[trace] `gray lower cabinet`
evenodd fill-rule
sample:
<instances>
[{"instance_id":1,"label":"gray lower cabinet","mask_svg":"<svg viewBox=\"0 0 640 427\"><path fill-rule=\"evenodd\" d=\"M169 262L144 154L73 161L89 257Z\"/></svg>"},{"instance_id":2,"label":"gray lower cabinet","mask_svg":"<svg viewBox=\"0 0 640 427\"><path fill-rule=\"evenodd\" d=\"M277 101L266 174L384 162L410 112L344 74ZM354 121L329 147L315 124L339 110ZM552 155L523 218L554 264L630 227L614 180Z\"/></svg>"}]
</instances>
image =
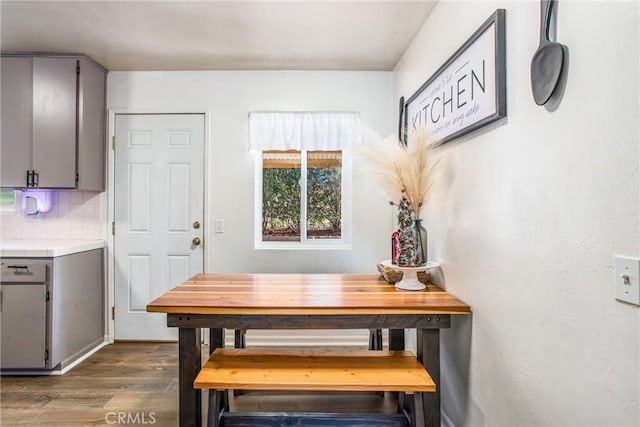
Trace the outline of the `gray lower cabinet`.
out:
<instances>
[{"instance_id":1,"label":"gray lower cabinet","mask_svg":"<svg viewBox=\"0 0 640 427\"><path fill-rule=\"evenodd\" d=\"M2 329L0 333L1 340L0 357L1 364L3 369L12 368L46 368L48 356L47 351L47 286L43 283L16 283L8 285L0 285Z\"/></svg>"},{"instance_id":2,"label":"gray lower cabinet","mask_svg":"<svg viewBox=\"0 0 640 427\"><path fill-rule=\"evenodd\" d=\"M5 370L61 370L104 341L104 297L103 274L103 248L52 258L1 258L0 305L0 369Z\"/></svg>"},{"instance_id":3,"label":"gray lower cabinet","mask_svg":"<svg viewBox=\"0 0 640 427\"><path fill-rule=\"evenodd\" d=\"M47 55L32 56L7 54L1 57L1 111L0 149L2 153L0 168L0 186L7 188L65 188L104 191L106 124L106 108L105 104L106 70L85 56Z\"/></svg>"}]
</instances>

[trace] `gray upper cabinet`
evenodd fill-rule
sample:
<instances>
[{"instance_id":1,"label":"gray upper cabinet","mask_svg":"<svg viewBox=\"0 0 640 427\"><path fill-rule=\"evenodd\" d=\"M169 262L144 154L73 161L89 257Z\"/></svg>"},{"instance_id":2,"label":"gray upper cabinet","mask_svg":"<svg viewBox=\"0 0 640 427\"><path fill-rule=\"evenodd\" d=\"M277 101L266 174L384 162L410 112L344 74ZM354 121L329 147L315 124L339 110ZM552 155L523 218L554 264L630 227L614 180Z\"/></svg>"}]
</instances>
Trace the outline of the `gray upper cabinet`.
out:
<instances>
[{"instance_id":1,"label":"gray upper cabinet","mask_svg":"<svg viewBox=\"0 0 640 427\"><path fill-rule=\"evenodd\" d=\"M84 56L70 55L3 55L1 61L1 118L2 122L0 146L1 161L0 186L8 188L64 188L103 191L105 187L105 149L106 113L105 102L106 70Z\"/></svg>"},{"instance_id":2,"label":"gray upper cabinet","mask_svg":"<svg viewBox=\"0 0 640 427\"><path fill-rule=\"evenodd\" d=\"M32 170L34 171L33 186L48 188L75 188L76 158L76 97L77 75L76 59L72 58L54 58L34 57L33 62L33 109Z\"/></svg>"},{"instance_id":3,"label":"gray upper cabinet","mask_svg":"<svg viewBox=\"0 0 640 427\"><path fill-rule=\"evenodd\" d=\"M2 57L0 61L1 71L1 79L0 96L1 100L0 137L0 184L4 187L25 187L27 170L31 170L32 156L33 113L32 66L32 58L13 57L7 58Z\"/></svg>"},{"instance_id":4,"label":"gray upper cabinet","mask_svg":"<svg viewBox=\"0 0 640 427\"><path fill-rule=\"evenodd\" d=\"M79 58L79 65L80 72L78 86L79 97L78 146L78 167L79 180L78 187L86 190L105 191L105 170L106 166L105 153L106 129L106 71L85 58Z\"/></svg>"}]
</instances>

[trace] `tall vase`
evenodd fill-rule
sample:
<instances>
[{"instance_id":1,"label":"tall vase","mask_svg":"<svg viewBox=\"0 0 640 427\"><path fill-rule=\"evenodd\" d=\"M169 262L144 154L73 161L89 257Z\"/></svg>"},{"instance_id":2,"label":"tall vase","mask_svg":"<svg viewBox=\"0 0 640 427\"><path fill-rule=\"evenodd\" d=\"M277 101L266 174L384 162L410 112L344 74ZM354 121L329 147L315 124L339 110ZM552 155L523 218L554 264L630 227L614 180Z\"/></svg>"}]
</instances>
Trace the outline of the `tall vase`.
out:
<instances>
[{"instance_id":1,"label":"tall vase","mask_svg":"<svg viewBox=\"0 0 640 427\"><path fill-rule=\"evenodd\" d=\"M414 267L419 265L419 255L418 255L413 214L409 201L404 196L399 203L398 221L399 225L398 244L398 253L397 262L398 266L407 267Z\"/></svg>"},{"instance_id":2,"label":"tall vase","mask_svg":"<svg viewBox=\"0 0 640 427\"><path fill-rule=\"evenodd\" d=\"M419 265L423 265L427 263L428 259L427 244L427 233L426 229L422 225L422 219L415 219L414 226L414 232L419 260Z\"/></svg>"}]
</instances>

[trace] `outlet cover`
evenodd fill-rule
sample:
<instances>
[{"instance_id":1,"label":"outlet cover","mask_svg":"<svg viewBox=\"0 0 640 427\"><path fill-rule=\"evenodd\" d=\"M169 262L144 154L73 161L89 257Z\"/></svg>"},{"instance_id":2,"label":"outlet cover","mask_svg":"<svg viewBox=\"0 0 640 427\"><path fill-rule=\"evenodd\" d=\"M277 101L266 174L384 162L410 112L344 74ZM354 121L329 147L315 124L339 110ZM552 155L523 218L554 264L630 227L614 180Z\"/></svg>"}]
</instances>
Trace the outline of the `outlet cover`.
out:
<instances>
[{"instance_id":1,"label":"outlet cover","mask_svg":"<svg viewBox=\"0 0 640 427\"><path fill-rule=\"evenodd\" d=\"M615 297L617 300L637 305L640 305L640 258L621 256L615 256L615 278Z\"/></svg>"}]
</instances>

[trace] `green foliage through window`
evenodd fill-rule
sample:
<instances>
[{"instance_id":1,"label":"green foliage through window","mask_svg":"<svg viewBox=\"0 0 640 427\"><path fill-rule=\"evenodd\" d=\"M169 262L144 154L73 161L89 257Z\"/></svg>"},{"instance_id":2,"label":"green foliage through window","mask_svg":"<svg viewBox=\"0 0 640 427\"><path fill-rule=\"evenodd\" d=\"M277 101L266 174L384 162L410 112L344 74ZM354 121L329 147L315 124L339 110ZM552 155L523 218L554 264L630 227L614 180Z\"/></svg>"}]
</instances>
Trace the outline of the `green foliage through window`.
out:
<instances>
[{"instance_id":1,"label":"green foliage through window","mask_svg":"<svg viewBox=\"0 0 640 427\"><path fill-rule=\"evenodd\" d=\"M340 238L341 224L341 170L338 166L329 168L309 168L307 179L307 237L311 239L320 238Z\"/></svg>"},{"instance_id":2,"label":"green foliage through window","mask_svg":"<svg viewBox=\"0 0 640 427\"><path fill-rule=\"evenodd\" d=\"M340 239L342 232L342 191L341 187L342 175L341 153L337 151L328 152L266 151L263 155L262 241L302 241L303 223L307 239ZM306 180L306 200L303 200L301 185ZM301 166L307 164L306 177ZM307 156L306 162L301 162L303 154ZM306 222L302 217L306 211Z\"/></svg>"},{"instance_id":3,"label":"green foliage through window","mask_svg":"<svg viewBox=\"0 0 640 427\"><path fill-rule=\"evenodd\" d=\"M15 191L13 190L0 190L0 206L14 206L15 204Z\"/></svg>"},{"instance_id":4,"label":"green foliage through window","mask_svg":"<svg viewBox=\"0 0 640 427\"><path fill-rule=\"evenodd\" d=\"M298 168L263 168L263 211L262 220L263 240L291 240L300 241L300 228L301 200L299 182L302 171Z\"/></svg>"}]
</instances>

